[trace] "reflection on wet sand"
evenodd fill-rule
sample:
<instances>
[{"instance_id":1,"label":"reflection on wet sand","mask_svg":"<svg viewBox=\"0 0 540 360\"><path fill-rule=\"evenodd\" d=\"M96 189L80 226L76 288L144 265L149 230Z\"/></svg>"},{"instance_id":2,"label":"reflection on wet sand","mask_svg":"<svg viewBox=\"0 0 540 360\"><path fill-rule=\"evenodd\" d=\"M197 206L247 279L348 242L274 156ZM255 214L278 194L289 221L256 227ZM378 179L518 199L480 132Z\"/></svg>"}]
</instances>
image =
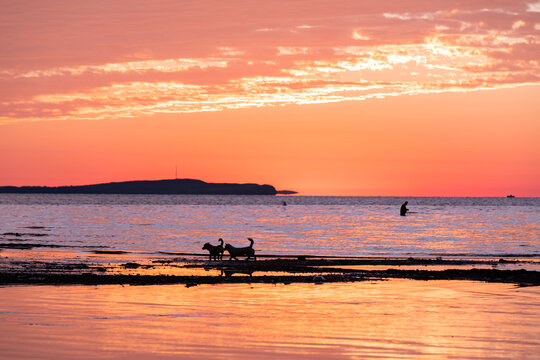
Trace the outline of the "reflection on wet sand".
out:
<instances>
[{"instance_id":1,"label":"reflection on wet sand","mask_svg":"<svg viewBox=\"0 0 540 360\"><path fill-rule=\"evenodd\" d=\"M540 308L538 287L520 288L507 284L493 284L463 281L437 281L391 280L382 282L278 285L262 284L242 284L206 285L190 288L172 285L152 286L15 286L0 288L0 320L5 330L0 338L1 356L7 359L24 358L70 359L77 358L153 359L210 359L223 358L246 359L300 359L429 358L474 358L481 359L536 358L540 345Z\"/></svg>"}]
</instances>

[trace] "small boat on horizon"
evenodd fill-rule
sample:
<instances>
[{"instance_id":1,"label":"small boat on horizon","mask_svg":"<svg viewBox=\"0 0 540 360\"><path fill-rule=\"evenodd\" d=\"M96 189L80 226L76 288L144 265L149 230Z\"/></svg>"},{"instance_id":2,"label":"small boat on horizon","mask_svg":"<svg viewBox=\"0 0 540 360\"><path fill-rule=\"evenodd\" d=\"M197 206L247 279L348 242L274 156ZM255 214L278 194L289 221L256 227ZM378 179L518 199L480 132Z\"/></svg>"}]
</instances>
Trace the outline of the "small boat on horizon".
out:
<instances>
[{"instance_id":1,"label":"small boat on horizon","mask_svg":"<svg viewBox=\"0 0 540 360\"><path fill-rule=\"evenodd\" d=\"M505 196L508 198L515 198L515 196L510 194L510 195Z\"/></svg>"}]
</instances>

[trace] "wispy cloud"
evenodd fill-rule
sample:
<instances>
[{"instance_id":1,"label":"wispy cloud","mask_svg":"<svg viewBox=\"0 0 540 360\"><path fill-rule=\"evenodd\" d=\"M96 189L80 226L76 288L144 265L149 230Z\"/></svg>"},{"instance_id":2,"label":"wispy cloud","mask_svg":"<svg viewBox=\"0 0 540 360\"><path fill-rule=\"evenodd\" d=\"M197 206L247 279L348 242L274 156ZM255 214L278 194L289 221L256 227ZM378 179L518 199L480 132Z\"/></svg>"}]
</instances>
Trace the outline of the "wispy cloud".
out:
<instances>
[{"instance_id":1,"label":"wispy cloud","mask_svg":"<svg viewBox=\"0 0 540 360\"><path fill-rule=\"evenodd\" d=\"M540 12L540 2L537 2L533 3L528 3L527 6L527 12Z\"/></svg>"},{"instance_id":2,"label":"wispy cloud","mask_svg":"<svg viewBox=\"0 0 540 360\"><path fill-rule=\"evenodd\" d=\"M370 40L370 38L369 36L364 34L360 31L358 30L354 30L352 34L352 38L355 40Z\"/></svg>"},{"instance_id":3,"label":"wispy cloud","mask_svg":"<svg viewBox=\"0 0 540 360\"><path fill-rule=\"evenodd\" d=\"M490 8L488 1L469 2L467 8L448 2L444 8L412 6L406 11L396 2L396 12L386 12L387 7L365 9L358 5L347 2L347 7L327 7L321 2L315 2L299 18L292 3L284 2L281 17L276 16L274 7L252 13L248 21L240 21L236 13L227 13L231 22L222 23L224 14L203 21L205 14L195 12L190 15L203 23L186 18L181 21L173 16L163 15L163 21L156 23L157 31L139 32L130 17L120 19L119 31L109 27L100 34L108 51L88 53L87 47L95 49L97 43L75 46L70 53L59 47L53 51L45 46L39 33L17 45L17 37L25 33L16 19L24 20L25 14L12 11L4 15L8 37L1 40L2 47L9 50L0 61L0 123L62 119L97 119L140 116L161 113L211 111L255 107L332 102L447 91L471 91L539 83L540 64L538 22L539 3L512 3L506 8ZM49 37L60 36L57 28L44 26L42 32ZM43 49L34 61L28 60L40 45ZM135 14L158 11L149 5L151 9L139 8ZM126 45L119 45L118 39L127 32ZM180 11L171 0L169 12ZM56 11L61 15L70 15L60 6ZM90 17L86 23L100 21L98 17ZM216 5L223 13L228 10ZM52 47L61 45L51 41Z\"/></svg>"},{"instance_id":4,"label":"wispy cloud","mask_svg":"<svg viewBox=\"0 0 540 360\"><path fill-rule=\"evenodd\" d=\"M309 53L309 48L307 47L288 47L280 46L277 48L279 57L280 56L295 55L305 55Z\"/></svg>"}]
</instances>

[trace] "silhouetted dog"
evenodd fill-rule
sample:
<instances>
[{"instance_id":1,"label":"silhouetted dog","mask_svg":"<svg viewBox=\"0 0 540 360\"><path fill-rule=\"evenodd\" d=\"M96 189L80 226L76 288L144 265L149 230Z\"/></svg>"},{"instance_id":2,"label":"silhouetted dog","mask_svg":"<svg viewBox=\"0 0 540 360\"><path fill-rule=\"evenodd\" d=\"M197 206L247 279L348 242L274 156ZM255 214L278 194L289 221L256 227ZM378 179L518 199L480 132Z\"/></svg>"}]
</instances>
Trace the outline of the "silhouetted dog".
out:
<instances>
[{"instance_id":1,"label":"silhouetted dog","mask_svg":"<svg viewBox=\"0 0 540 360\"><path fill-rule=\"evenodd\" d=\"M222 239L221 238L217 241L220 241L220 245L212 245L209 243L205 243L203 247L201 248L204 250L208 250L209 252L209 260L211 261L213 257L215 261L216 260L222 260L222 256L224 251L223 243L224 243Z\"/></svg>"},{"instance_id":2,"label":"silhouetted dog","mask_svg":"<svg viewBox=\"0 0 540 360\"><path fill-rule=\"evenodd\" d=\"M225 250L229 252L230 256L229 260L235 259L239 256L247 256L246 260L248 260L252 257L256 260L255 254L255 250L253 248L254 241L250 238L247 239L250 241L250 246L238 248L228 244L225 245Z\"/></svg>"}]
</instances>

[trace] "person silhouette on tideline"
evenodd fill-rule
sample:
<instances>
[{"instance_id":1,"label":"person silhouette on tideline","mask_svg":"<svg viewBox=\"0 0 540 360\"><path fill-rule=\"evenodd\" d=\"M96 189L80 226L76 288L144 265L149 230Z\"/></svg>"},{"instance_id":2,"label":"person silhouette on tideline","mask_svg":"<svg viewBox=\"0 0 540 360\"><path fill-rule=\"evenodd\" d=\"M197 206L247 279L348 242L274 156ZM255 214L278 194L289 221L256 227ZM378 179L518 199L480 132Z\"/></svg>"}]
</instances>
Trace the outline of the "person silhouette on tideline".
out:
<instances>
[{"instance_id":1,"label":"person silhouette on tideline","mask_svg":"<svg viewBox=\"0 0 540 360\"><path fill-rule=\"evenodd\" d=\"M402 216L406 216L406 214L409 210L406 206L408 203L408 201L405 201L401 206L400 211L400 215Z\"/></svg>"}]
</instances>

